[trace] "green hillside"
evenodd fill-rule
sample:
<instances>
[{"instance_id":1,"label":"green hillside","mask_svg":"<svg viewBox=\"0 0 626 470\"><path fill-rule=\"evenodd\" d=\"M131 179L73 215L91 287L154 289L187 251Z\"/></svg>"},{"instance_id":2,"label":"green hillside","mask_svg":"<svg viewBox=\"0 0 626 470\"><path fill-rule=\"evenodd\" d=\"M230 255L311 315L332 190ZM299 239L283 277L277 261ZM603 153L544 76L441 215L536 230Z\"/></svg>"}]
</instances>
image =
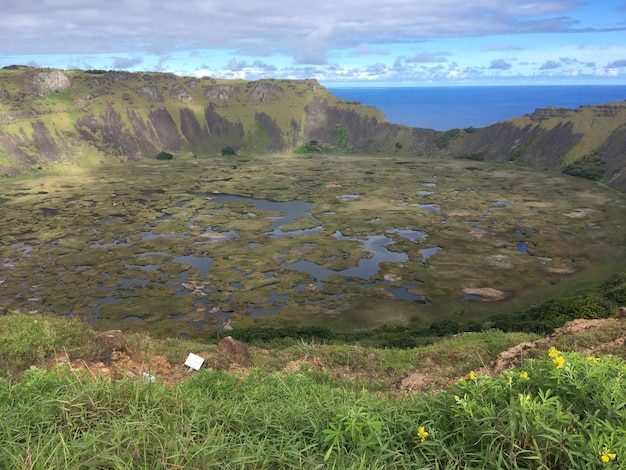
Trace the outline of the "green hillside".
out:
<instances>
[{"instance_id":1,"label":"green hillside","mask_svg":"<svg viewBox=\"0 0 626 470\"><path fill-rule=\"evenodd\" d=\"M149 159L164 151L181 158L220 154L224 151L246 155L301 152L384 154L474 159L512 163L567 173L603 182L622 191L626 189L626 102L582 106L576 110L549 108L482 128L453 129L443 132L389 124L379 109L337 99L315 80L282 80L266 79L252 82L209 78L180 77L173 74L41 69L11 65L0 70L0 175L13 175L37 170L92 165L104 162Z\"/></svg>"},{"instance_id":2,"label":"green hillside","mask_svg":"<svg viewBox=\"0 0 626 470\"><path fill-rule=\"evenodd\" d=\"M328 108L340 118L356 121L345 125L356 126L370 122L385 122L379 110L342 101L330 94L314 80L261 80L256 82L230 81L208 78L198 79L167 74L35 69L19 68L0 71L0 145L5 167L26 171L31 165L55 168L66 165L82 165L114 160L120 161L154 157L161 151L173 152L180 156L219 154L224 147L230 146L238 153L284 152L298 147L313 134L322 135L335 129L338 121L329 121Z\"/></svg>"}]
</instances>

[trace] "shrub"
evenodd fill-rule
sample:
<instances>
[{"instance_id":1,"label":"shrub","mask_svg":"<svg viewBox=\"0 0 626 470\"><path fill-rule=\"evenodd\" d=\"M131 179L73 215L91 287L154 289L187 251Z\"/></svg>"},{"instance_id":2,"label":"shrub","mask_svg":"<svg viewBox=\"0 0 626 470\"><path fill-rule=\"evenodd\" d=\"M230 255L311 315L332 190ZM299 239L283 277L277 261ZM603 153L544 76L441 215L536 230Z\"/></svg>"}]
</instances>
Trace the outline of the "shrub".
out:
<instances>
[{"instance_id":1,"label":"shrub","mask_svg":"<svg viewBox=\"0 0 626 470\"><path fill-rule=\"evenodd\" d=\"M602 162L599 154L595 153L583 157L575 162L565 167L562 173L595 181L601 180L605 172L604 163Z\"/></svg>"},{"instance_id":2,"label":"shrub","mask_svg":"<svg viewBox=\"0 0 626 470\"><path fill-rule=\"evenodd\" d=\"M157 153L156 159L159 160L172 160L174 157L174 155L168 152L163 151L158 154Z\"/></svg>"},{"instance_id":3,"label":"shrub","mask_svg":"<svg viewBox=\"0 0 626 470\"><path fill-rule=\"evenodd\" d=\"M321 151L321 148L317 140L310 140L304 144L305 150L312 153Z\"/></svg>"},{"instance_id":4,"label":"shrub","mask_svg":"<svg viewBox=\"0 0 626 470\"><path fill-rule=\"evenodd\" d=\"M621 306L626 306L626 272L614 274L607 282L602 285L602 290L607 300Z\"/></svg>"},{"instance_id":5,"label":"shrub","mask_svg":"<svg viewBox=\"0 0 626 470\"><path fill-rule=\"evenodd\" d=\"M506 331L521 331L542 334L547 334L569 321L580 318L588 319L607 318L611 313L602 297L598 295L583 295L575 297L551 300L540 305L521 312L499 315L489 318L493 322L492 327Z\"/></svg>"},{"instance_id":6,"label":"shrub","mask_svg":"<svg viewBox=\"0 0 626 470\"><path fill-rule=\"evenodd\" d=\"M339 148L346 149L348 146L350 141L350 137L348 132L345 126L338 122L333 132L333 138L334 136L337 140Z\"/></svg>"},{"instance_id":7,"label":"shrub","mask_svg":"<svg viewBox=\"0 0 626 470\"><path fill-rule=\"evenodd\" d=\"M221 153L222 156L232 156L236 155L237 152L236 151L233 147L229 146L227 146L222 148Z\"/></svg>"}]
</instances>

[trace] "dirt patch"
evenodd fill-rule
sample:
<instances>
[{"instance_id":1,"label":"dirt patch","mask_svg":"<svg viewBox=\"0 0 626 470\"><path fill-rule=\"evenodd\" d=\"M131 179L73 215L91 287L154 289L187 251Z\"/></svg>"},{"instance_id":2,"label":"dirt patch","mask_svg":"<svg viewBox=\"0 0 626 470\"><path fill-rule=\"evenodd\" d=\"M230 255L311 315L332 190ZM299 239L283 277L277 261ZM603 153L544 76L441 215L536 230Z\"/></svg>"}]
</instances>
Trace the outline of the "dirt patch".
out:
<instances>
[{"instance_id":1,"label":"dirt patch","mask_svg":"<svg viewBox=\"0 0 626 470\"><path fill-rule=\"evenodd\" d=\"M308 354L301 359L291 361L284 366L283 371L288 372L299 372L303 370L316 370L321 372L326 370L326 368L320 359L313 355Z\"/></svg>"},{"instance_id":2,"label":"dirt patch","mask_svg":"<svg viewBox=\"0 0 626 470\"><path fill-rule=\"evenodd\" d=\"M567 275L576 273L576 269L571 267L546 267L546 272L553 274L563 275Z\"/></svg>"},{"instance_id":3,"label":"dirt patch","mask_svg":"<svg viewBox=\"0 0 626 470\"><path fill-rule=\"evenodd\" d=\"M48 364L49 369L61 363L68 365L71 371L86 371L95 378L104 377L115 380L126 378L135 378L140 380L165 382L169 385L175 385L189 378L191 374L190 369L182 365L172 365L165 356L148 355L134 347L127 345L123 351L114 352L110 361L106 364L101 361L92 361L81 358L70 358L68 354L64 352L56 354L54 358Z\"/></svg>"},{"instance_id":4,"label":"dirt patch","mask_svg":"<svg viewBox=\"0 0 626 470\"><path fill-rule=\"evenodd\" d=\"M460 210L454 210L446 212L447 217L472 217L476 215L472 212L470 211Z\"/></svg>"},{"instance_id":5,"label":"dirt patch","mask_svg":"<svg viewBox=\"0 0 626 470\"><path fill-rule=\"evenodd\" d=\"M439 389L444 386L447 381L442 379L441 377L437 377L426 372L416 372L406 376L391 387L397 391L401 391L406 393L423 392L435 389Z\"/></svg>"},{"instance_id":6,"label":"dirt patch","mask_svg":"<svg viewBox=\"0 0 626 470\"><path fill-rule=\"evenodd\" d=\"M502 300L506 298L505 292L499 290L494 288L464 288L463 290L464 294L471 295L475 295L481 297L482 301L486 302L490 302Z\"/></svg>"},{"instance_id":7,"label":"dirt patch","mask_svg":"<svg viewBox=\"0 0 626 470\"><path fill-rule=\"evenodd\" d=\"M475 239L480 240L485 236L485 232L483 231L475 230L471 230L468 232L468 236Z\"/></svg>"},{"instance_id":8,"label":"dirt patch","mask_svg":"<svg viewBox=\"0 0 626 470\"><path fill-rule=\"evenodd\" d=\"M525 202L527 203L523 203L528 207L535 208L545 208L552 207L553 205L553 203L547 202Z\"/></svg>"}]
</instances>

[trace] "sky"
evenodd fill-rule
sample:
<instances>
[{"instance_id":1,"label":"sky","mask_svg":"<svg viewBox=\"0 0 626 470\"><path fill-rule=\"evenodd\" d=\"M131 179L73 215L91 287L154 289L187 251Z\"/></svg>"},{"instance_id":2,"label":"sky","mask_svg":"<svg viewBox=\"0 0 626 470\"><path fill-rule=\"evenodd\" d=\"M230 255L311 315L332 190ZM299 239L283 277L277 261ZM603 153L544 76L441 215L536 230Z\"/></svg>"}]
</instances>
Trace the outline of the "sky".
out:
<instances>
[{"instance_id":1,"label":"sky","mask_svg":"<svg viewBox=\"0 0 626 470\"><path fill-rule=\"evenodd\" d=\"M626 0L317 0L313 1L273 0L0 0L0 67L17 64L66 69L91 69L168 72L189 76L254 80L262 78L301 79L316 78L323 86L401 86L530 84L626 84Z\"/></svg>"}]
</instances>

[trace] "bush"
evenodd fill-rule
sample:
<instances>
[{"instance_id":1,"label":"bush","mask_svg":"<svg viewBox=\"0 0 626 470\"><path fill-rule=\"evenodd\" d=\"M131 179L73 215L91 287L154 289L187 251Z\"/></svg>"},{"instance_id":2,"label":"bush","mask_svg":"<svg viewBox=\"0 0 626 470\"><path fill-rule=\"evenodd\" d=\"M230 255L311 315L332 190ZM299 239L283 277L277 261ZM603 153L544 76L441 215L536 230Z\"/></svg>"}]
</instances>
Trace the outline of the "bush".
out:
<instances>
[{"instance_id":1,"label":"bush","mask_svg":"<svg viewBox=\"0 0 626 470\"><path fill-rule=\"evenodd\" d=\"M607 318L611 313L604 300L601 296L593 294L567 298L551 300L540 305L521 312L516 312L512 314L503 314L492 317L488 320L493 321L492 327L506 331L520 331L536 333L544 335L572 320L581 318L586 319Z\"/></svg>"},{"instance_id":2,"label":"bush","mask_svg":"<svg viewBox=\"0 0 626 470\"><path fill-rule=\"evenodd\" d=\"M350 141L350 137L348 132L345 126L338 122L333 132L333 136L337 139L338 146L345 150L348 146Z\"/></svg>"},{"instance_id":3,"label":"bush","mask_svg":"<svg viewBox=\"0 0 626 470\"><path fill-rule=\"evenodd\" d=\"M304 144L304 147L307 152L313 153L320 152L321 148L319 142L316 140L310 140Z\"/></svg>"},{"instance_id":4,"label":"bush","mask_svg":"<svg viewBox=\"0 0 626 470\"><path fill-rule=\"evenodd\" d=\"M562 173L595 181L601 180L605 172L604 163L602 162L599 154L595 153L583 157L575 162L565 167Z\"/></svg>"},{"instance_id":5,"label":"bush","mask_svg":"<svg viewBox=\"0 0 626 470\"><path fill-rule=\"evenodd\" d=\"M604 295L607 300L620 306L626 306L626 272L614 274L607 282L603 284L602 289Z\"/></svg>"},{"instance_id":6,"label":"bush","mask_svg":"<svg viewBox=\"0 0 626 470\"><path fill-rule=\"evenodd\" d=\"M233 147L229 146L227 146L222 148L221 153L222 156L235 156L237 152L236 151Z\"/></svg>"},{"instance_id":7,"label":"bush","mask_svg":"<svg viewBox=\"0 0 626 470\"><path fill-rule=\"evenodd\" d=\"M174 157L174 155L168 152L163 151L158 154L157 153L156 159L159 160L172 160Z\"/></svg>"},{"instance_id":8,"label":"bush","mask_svg":"<svg viewBox=\"0 0 626 470\"><path fill-rule=\"evenodd\" d=\"M443 320L431 324L429 329L431 334L433 335L442 337L456 334L460 331L458 323L454 321L450 320Z\"/></svg>"}]
</instances>

